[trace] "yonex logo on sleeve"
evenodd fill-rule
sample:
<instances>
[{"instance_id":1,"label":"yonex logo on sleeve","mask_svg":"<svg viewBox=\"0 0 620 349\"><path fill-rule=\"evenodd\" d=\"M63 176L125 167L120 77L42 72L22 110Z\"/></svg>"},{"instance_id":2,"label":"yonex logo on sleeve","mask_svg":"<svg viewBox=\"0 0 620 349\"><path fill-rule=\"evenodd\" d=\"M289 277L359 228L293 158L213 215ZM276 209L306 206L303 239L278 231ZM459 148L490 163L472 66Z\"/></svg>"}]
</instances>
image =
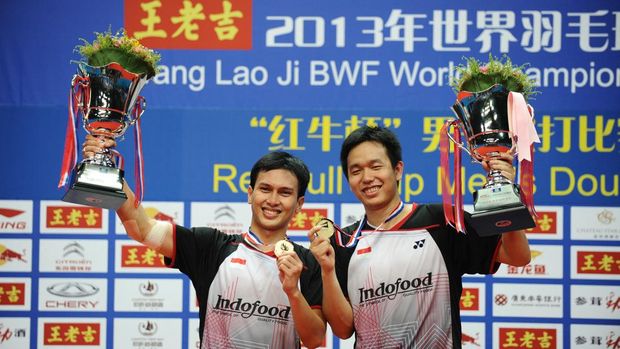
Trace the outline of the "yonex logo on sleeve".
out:
<instances>
[{"instance_id":1,"label":"yonex logo on sleeve","mask_svg":"<svg viewBox=\"0 0 620 349\"><path fill-rule=\"evenodd\" d=\"M413 249L423 248L425 241L425 239L420 240L416 241L415 242L413 246Z\"/></svg>"}]
</instances>

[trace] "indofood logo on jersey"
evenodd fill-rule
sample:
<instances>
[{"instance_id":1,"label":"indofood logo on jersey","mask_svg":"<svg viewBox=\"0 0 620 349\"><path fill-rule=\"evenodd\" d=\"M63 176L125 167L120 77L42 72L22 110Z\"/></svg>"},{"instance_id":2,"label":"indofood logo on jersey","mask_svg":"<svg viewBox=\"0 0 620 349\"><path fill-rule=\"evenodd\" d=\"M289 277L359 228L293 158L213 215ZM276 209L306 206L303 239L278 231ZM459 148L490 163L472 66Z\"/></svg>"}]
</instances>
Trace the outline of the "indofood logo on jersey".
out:
<instances>
[{"instance_id":1,"label":"indofood logo on jersey","mask_svg":"<svg viewBox=\"0 0 620 349\"><path fill-rule=\"evenodd\" d=\"M227 312L240 314L241 317L246 319L252 316L256 316L276 320L289 319L290 311L291 307L289 306L281 307L283 306L275 306L271 307L262 303L258 300L252 303L250 302L245 302L242 298L238 298L234 301L224 298L220 295L219 295L214 309Z\"/></svg>"},{"instance_id":2,"label":"indofood logo on jersey","mask_svg":"<svg viewBox=\"0 0 620 349\"><path fill-rule=\"evenodd\" d=\"M406 279L398 278L395 282L387 284L383 282L376 288L359 288L359 303L361 303L384 299L394 300L398 294L403 294L421 290L429 289L433 286L432 277L432 272L429 272L425 277L414 278L410 280Z\"/></svg>"}]
</instances>

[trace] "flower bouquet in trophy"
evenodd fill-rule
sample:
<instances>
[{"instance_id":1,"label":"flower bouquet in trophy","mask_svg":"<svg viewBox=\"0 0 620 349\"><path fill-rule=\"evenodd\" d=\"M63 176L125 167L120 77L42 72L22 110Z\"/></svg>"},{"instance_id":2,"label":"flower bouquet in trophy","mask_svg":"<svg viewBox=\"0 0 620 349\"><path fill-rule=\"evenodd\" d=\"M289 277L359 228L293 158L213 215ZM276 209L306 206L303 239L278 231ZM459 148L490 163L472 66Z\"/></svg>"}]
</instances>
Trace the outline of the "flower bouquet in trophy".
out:
<instances>
[{"instance_id":1,"label":"flower bouquet in trophy","mask_svg":"<svg viewBox=\"0 0 620 349\"><path fill-rule=\"evenodd\" d=\"M123 136L129 126L135 125L136 193L136 205L141 201L143 193L142 182L143 169L141 143L140 118L145 108L145 99L138 95L149 79L155 75L160 55L141 45L139 41L130 37L122 30L115 34L110 32L96 33L96 39L91 43L84 40L84 44L75 47L84 60L77 62L77 73L71 81L69 105L69 118L67 127L64 156L59 187L66 186L71 172L70 186L63 198L64 201L111 209L118 209L127 198L122 189L124 173L122 156L115 149L106 149L80 162L76 168L77 156L77 132L80 113L84 130L94 136L104 138L117 138Z\"/></svg>"},{"instance_id":2,"label":"flower bouquet in trophy","mask_svg":"<svg viewBox=\"0 0 620 349\"><path fill-rule=\"evenodd\" d=\"M540 142L533 121L533 109L527 102L527 98L533 94L533 81L522 72L523 67L513 65L509 58L499 59L489 56L489 62L483 65L474 58L467 59L467 63L458 67L456 77L451 83L457 94L456 101L452 107L457 119L447 121L442 128L440 145L442 178L442 193L446 220L461 232L465 232L461 176L461 149L465 150L472 158L474 162L480 163L491 160L502 152L512 152L518 159L519 184L514 183L502 175L500 170L492 170L488 173L487 182L483 187L474 193L474 208L469 222L480 236L493 235L528 228L535 227L533 197L533 143ZM456 145L454 153L454 210L451 206L452 200L450 193L449 159L450 140Z\"/></svg>"}]
</instances>

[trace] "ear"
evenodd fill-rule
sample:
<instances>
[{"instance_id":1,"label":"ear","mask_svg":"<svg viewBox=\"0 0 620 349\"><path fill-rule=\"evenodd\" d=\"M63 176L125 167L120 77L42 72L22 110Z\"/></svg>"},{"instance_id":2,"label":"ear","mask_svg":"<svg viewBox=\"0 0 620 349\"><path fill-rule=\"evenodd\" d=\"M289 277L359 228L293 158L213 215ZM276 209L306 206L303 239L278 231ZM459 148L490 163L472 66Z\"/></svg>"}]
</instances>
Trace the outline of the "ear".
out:
<instances>
[{"instance_id":1,"label":"ear","mask_svg":"<svg viewBox=\"0 0 620 349\"><path fill-rule=\"evenodd\" d=\"M252 198L253 188L250 186L249 185L247 190L248 200L248 204L252 204Z\"/></svg>"},{"instance_id":2,"label":"ear","mask_svg":"<svg viewBox=\"0 0 620 349\"><path fill-rule=\"evenodd\" d=\"M402 177L404 169L404 165L403 161L399 161L396 165L394 169L397 180L398 181L400 182L402 179Z\"/></svg>"},{"instance_id":3,"label":"ear","mask_svg":"<svg viewBox=\"0 0 620 349\"><path fill-rule=\"evenodd\" d=\"M300 212L302 208L303 204L305 200L305 198L306 197L302 196L297 199L297 206L295 210L295 212Z\"/></svg>"}]
</instances>

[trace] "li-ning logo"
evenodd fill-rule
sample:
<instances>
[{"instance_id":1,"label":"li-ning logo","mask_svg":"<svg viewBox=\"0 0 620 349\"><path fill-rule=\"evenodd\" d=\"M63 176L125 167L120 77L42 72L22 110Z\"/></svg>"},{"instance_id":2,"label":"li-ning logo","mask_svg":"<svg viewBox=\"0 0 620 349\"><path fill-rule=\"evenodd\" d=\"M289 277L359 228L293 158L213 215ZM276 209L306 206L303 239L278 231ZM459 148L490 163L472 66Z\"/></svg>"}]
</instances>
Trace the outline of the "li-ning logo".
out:
<instances>
[{"instance_id":1,"label":"li-ning logo","mask_svg":"<svg viewBox=\"0 0 620 349\"><path fill-rule=\"evenodd\" d=\"M433 286L432 277L432 272L430 272L424 277L414 278L410 280L403 280L402 278L398 278L394 283L387 284L383 282L376 288L359 288L359 303L361 303L378 299L385 298L392 300L399 294L417 290L430 288Z\"/></svg>"},{"instance_id":2,"label":"li-ning logo","mask_svg":"<svg viewBox=\"0 0 620 349\"><path fill-rule=\"evenodd\" d=\"M224 298L220 295L218 295L217 303L214 308L216 309L233 313L240 313L242 318L248 318L252 316L257 316L279 320L284 319L288 320L290 313L291 306L281 307L276 306L272 307L262 304L258 300L253 303L248 302L244 302L242 298L238 298L233 301Z\"/></svg>"},{"instance_id":3,"label":"li-ning logo","mask_svg":"<svg viewBox=\"0 0 620 349\"><path fill-rule=\"evenodd\" d=\"M614 218L613 212L610 211L605 209L597 215L597 218L599 222L606 225L610 224L615 221L615 216Z\"/></svg>"}]
</instances>

